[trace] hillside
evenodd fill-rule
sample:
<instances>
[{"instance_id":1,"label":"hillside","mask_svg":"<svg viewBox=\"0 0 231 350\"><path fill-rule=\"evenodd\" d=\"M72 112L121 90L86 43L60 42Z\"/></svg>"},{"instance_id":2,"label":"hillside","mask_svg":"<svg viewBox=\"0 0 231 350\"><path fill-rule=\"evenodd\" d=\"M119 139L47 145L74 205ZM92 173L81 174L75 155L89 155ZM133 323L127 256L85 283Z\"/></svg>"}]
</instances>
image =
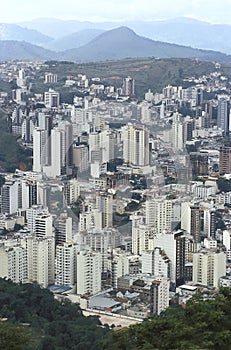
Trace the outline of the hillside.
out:
<instances>
[{"instance_id":1,"label":"hillside","mask_svg":"<svg viewBox=\"0 0 231 350\"><path fill-rule=\"evenodd\" d=\"M31 60L36 61L41 60L41 61L49 59L53 59L57 56L54 52L50 51L38 46L34 45L31 44L24 41L6 40L1 40L0 43L0 61L15 60Z\"/></svg>"},{"instance_id":2,"label":"hillside","mask_svg":"<svg viewBox=\"0 0 231 350\"><path fill-rule=\"evenodd\" d=\"M108 327L102 328L100 323L97 317L84 317L81 310L77 304L72 304L66 300L60 302L54 299L53 294L45 289L41 289L38 285L26 284L15 284L0 278L0 318L7 318L8 322L0 322L0 349L9 350L27 350L31 349L48 350L76 349L81 350L101 350L100 343L108 331ZM20 343L21 336L25 337L26 346L20 347L16 344ZM16 329L21 330L21 334L13 333ZM3 340L7 346L3 347ZM15 323L17 327L12 327Z\"/></svg>"},{"instance_id":3,"label":"hillside","mask_svg":"<svg viewBox=\"0 0 231 350\"><path fill-rule=\"evenodd\" d=\"M231 350L231 292L229 288L220 290L222 294L214 295L212 299L204 300L201 293L188 302L184 309L176 305L170 308L158 318L154 318L150 321L129 327L129 329L123 329L116 332L109 333L109 338L103 342L102 350L116 350L120 349L127 350L180 350Z\"/></svg>"},{"instance_id":4,"label":"hillside","mask_svg":"<svg viewBox=\"0 0 231 350\"><path fill-rule=\"evenodd\" d=\"M10 40L25 41L32 44L40 44L49 42L49 41L53 39L33 29L28 29L15 24L1 23L0 24L0 40Z\"/></svg>"},{"instance_id":5,"label":"hillside","mask_svg":"<svg viewBox=\"0 0 231 350\"><path fill-rule=\"evenodd\" d=\"M226 62L231 62L231 56L219 52L194 49L190 47L183 46L156 41L140 36L130 29L126 27L121 27L107 31L95 37L94 30L90 32L94 38L87 44L78 48L66 50L61 52L56 52L34 45L28 43L24 41L10 41L4 40L0 41L0 61L16 59L14 60L38 60L43 61L49 59L55 59L78 62L92 62L103 61L127 58L151 57L160 58L195 58L203 60ZM66 40L66 48L70 45L78 45L78 41L75 35L58 42L62 47ZM84 35L81 40L88 40ZM77 36L80 40L81 34ZM89 39L89 31L87 36Z\"/></svg>"},{"instance_id":6,"label":"hillside","mask_svg":"<svg viewBox=\"0 0 231 350\"><path fill-rule=\"evenodd\" d=\"M44 48L58 52L59 51L63 51L74 48L77 48L84 45L88 43L92 40L99 35L104 32L104 30L98 29L85 29L60 38L50 41L44 45L43 46Z\"/></svg>"},{"instance_id":7,"label":"hillside","mask_svg":"<svg viewBox=\"0 0 231 350\"><path fill-rule=\"evenodd\" d=\"M219 52L207 51L195 49L188 47L172 44L156 41L137 35L136 33L127 27L121 27L107 31L98 36L89 43L79 48L68 50L60 54L61 59L78 62L95 61L101 61L115 59L119 59L131 57L143 57L172 58L176 57L187 58L194 58L194 57L206 60L231 61L230 57Z\"/></svg>"},{"instance_id":8,"label":"hillside","mask_svg":"<svg viewBox=\"0 0 231 350\"><path fill-rule=\"evenodd\" d=\"M138 98L142 99L149 88L154 92L159 92L165 85L172 84L185 85L183 79L192 76L198 77L204 74L208 74L214 71L214 63L203 61L197 61L190 59L165 59L143 58L138 59L132 58L134 59L112 60L112 61L88 63L76 64L69 62L47 62L49 65L49 72L57 73L59 77L61 98L64 94L63 85L67 75L74 75L79 73L86 74L89 78L94 77L101 77L102 82L107 85L112 84L118 87L122 86L122 79L129 75L135 79L135 93ZM42 83L43 69L38 74L34 83L33 91L44 92L47 87ZM56 83L55 89L60 88ZM75 89L72 93L76 93Z\"/></svg>"}]
</instances>

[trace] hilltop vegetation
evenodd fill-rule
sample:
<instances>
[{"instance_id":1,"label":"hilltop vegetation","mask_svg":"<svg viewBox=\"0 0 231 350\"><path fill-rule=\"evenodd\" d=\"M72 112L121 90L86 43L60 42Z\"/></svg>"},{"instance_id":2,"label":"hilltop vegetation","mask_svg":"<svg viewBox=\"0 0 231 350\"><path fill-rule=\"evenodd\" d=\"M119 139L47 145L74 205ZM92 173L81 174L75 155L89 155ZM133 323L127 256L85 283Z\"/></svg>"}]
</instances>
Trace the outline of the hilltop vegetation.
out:
<instances>
[{"instance_id":1,"label":"hilltop vegetation","mask_svg":"<svg viewBox=\"0 0 231 350\"><path fill-rule=\"evenodd\" d=\"M20 147L17 140L19 136L15 135L16 134L11 134L10 129L10 122L7 115L0 111L0 171L14 172L16 168L20 168L22 170L26 170L31 168L32 158L31 160L32 152L29 150L27 150Z\"/></svg>"},{"instance_id":2,"label":"hilltop vegetation","mask_svg":"<svg viewBox=\"0 0 231 350\"><path fill-rule=\"evenodd\" d=\"M61 302L55 300L52 293L45 289L41 289L38 285L26 284L15 284L0 278L0 318L7 318L9 321L0 322L0 349L8 350L27 350L59 350L63 349L94 350L101 350L100 343L108 330L107 328L102 328L100 323L97 317L84 317L78 305L65 300ZM11 341L7 346L7 340Z\"/></svg>"},{"instance_id":3,"label":"hilltop vegetation","mask_svg":"<svg viewBox=\"0 0 231 350\"><path fill-rule=\"evenodd\" d=\"M193 76L198 77L204 74L208 74L214 70L214 64L211 62L199 61L191 59L178 58L160 59L150 58L134 59L129 59L99 62L76 64L72 62L62 61L49 61L45 62L49 65L49 71L58 74L58 83L51 86L60 91L62 97L66 92L67 88L63 88L65 80L68 75L86 74L89 78L96 77L101 77L101 82L107 85L113 84L116 87L121 87L123 78L129 75L135 79L135 91L136 95L139 99L143 99L145 93L149 88L154 92L160 92L162 88L169 84L186 86L186 82L182 79ZM46 66L43 70L40 70L34 80L33 91L42 93L48 89L48 85L44 85L44 72L48 70ZM77 92L77 89L73 87L72 93Z\"/></svg>"},{"instance_id":4,"label":"hilltop vegetation","mask_svg":"<svg viewBox=\"0 0 231 350\"><path fill-rule=\"evenodd\" d=\"M0 322L0 349L9 350L76 350L156 350L164 350L168 349L175 350L227 350L231 349L231 289L223 288L210 299L204 300L202 293L193 297L184 308L174 304L158 317L119 331L109 331L108 327L102 327L97 317L84 317L78 305L71 303L65 299L61 302L55 300L51 292L36 285L30 284L15 284L0 278L0 318L7 318L6 322Z\"/></svg>"},{"instance_id":5,"label":"hilltop vegetation","mask_svg":"<svg viewBox=\"0 0 231 350\"><path fill-rule=\"evenodd\" d=\"M231 289L222 289L220 294L209 300L204 301L202 295L198 295L188 302L185 308L170 308L158 318L129 327L129 329L123 329L119 331L110 333L108 339L104 341L103 349L120 350L164 350L168 349L175 350L231 350Z\"/></svg>"}]
</instances>

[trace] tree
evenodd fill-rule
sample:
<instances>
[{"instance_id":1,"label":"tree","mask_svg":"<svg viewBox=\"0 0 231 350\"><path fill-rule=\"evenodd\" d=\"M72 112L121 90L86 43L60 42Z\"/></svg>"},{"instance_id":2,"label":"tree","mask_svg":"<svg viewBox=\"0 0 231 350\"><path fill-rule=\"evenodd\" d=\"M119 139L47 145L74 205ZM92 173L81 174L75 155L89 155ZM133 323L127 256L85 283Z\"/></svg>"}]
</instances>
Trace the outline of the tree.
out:
<instances>
[{"instance_id":1,"label":"tree","mask_svg":"<svg viewBox=\"0 0 231 350\"><path fill-rule=\"evenodd\" d=\"M28 343L31 337L29 332L23 327L19 325L10 323L11 322L1 322L0 325L0 349L9 350L23 350Z\"/></svg>"}]
</instances>

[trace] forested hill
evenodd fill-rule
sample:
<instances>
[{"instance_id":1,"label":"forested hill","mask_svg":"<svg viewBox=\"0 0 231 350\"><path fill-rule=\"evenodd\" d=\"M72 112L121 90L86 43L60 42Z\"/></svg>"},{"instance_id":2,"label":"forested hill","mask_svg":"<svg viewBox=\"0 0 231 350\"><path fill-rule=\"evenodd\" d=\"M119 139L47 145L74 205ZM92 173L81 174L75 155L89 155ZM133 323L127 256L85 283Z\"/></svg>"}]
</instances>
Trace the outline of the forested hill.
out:
<instances>
[{"instance_id":1,"label":"forested hill","mask_svg":"<svg viewBox=\"0 0 231 350\"><path fill-rule=\"evenodd\" d=\"M11 350L142 350L231 350L231 289L225 288L221 289L219 294L215 294L211 299L204 300L203 294L198 294L183 308L175 304L159 317L118 331L109 331L108 327L102 327L97 317L84 317L78 305L66 301L58 302L49 291L32 284L15 284L0 278L0 349Z\"/></svg>"},{"instance_id":2,"label":"forested hill","mask_svg":"<svg viewBox=\"0 0 231 350\"><path fill-rule=\"evenodd\" d=\"M102 327L97 317L84 317L78 305L65 301L61 303L53 298L53 294L45 289L41 289L39 286L31 284L20 284L18 285L0 278L0 320L8 318L8 321L0 322L0 349L9 350L72 350L96 350L101 349L100 343L109 329Z\"/></svg>"},{"instance_id":3,"label":"forested hill","mask_svg":"<svg viewBox=\"0 0 231 350\"><path fill-rule=\"evenodd\" d=\"M221 290L219 295L214 296L214 298L209 300L203 300L203 295L199 295L187 303L184 309L180 307L170 308L158 318L132 326L128 329L118 331L109 333L109 337L104 343L101 349L119 350L117 349L130 350L222 350L231 350L231 289L227 288Z\"/></svg>"}]
</instances>

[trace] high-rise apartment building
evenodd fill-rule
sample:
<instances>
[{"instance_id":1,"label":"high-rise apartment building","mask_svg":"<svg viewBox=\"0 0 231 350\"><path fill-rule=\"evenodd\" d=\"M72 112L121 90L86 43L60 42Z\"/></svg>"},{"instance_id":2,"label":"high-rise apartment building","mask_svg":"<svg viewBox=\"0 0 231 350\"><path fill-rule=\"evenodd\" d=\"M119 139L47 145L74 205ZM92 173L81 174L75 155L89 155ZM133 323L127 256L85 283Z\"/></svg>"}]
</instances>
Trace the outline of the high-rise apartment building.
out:
<instances>
[{"instance_id":1,"label":"high-rise apartment building","mask_svg":"<svg viewBox=\"0 0 231 350\"><path fill-rule=\"evenodd\" d=\"M130 77L127 77L123 79L122 92L123 95L131 97L134 97L135 93L135 83L134 79Z\"/></svg>"},{"instance_id":2,"label":"high-rise apartment building","mask_svg":"<svg viewBox=\"0 0 231 350\"><path fill-rule=\"evenodd\" d=\"M226 254L222 251L220 252L212 250L204 250L193 254L193 283L213 287L218 287L219 283L219 278L226 275Z\"/></svg>"},{"instance_id":3,"label":"high-rise apartment building","mask_svg":"<svg viewBox=\"0 0 231 350\"><path fill-rule=\"evenodd\" d=\"M161 312L165 311L169 306L169 295L170 281L168 278L164 277L157 277L152 283L150 289L150 315L153 316L159 316Z\"/></svg>"},{"instance_id":4,"label":"high-rise apartment building","mask_svg":"<svg viewBox=\"0 0 231 350\"><path fill-rule=\"evenodd\" d=\"M144 127L139 126L135 125L129 123L129 124L123 127L122 131L123 151L123 155L124 161L129 163L133 165L142 166L146 166L150 164L150 150L149 135L149 131Z\"/></svg>"},{"instance_id":5,"label":"high-rise apartment building","mask_svg":"<svg viewBox=\"0 0 231 350\"><path fill-rule=\"evenodd\" d=\"M45 105L47 108L51 108L58 107L59 105L59 92L54 91L56 90L50 89L49 90L49 91L44 93L44 101Z\"/></svg>"},{"instance_id":6,"label":"high-rise apartment building","mask_svg":"<svg viewBox=\"0 0 231 350\"><path fill-rule=\"evenodd\" d=\"M219 169L220 175L228 174L231 173L231 141L226 141L223 146L220 147L219 158Z\"/></svg>"},{"instance_id":7,"label":"high-rise apartment building","mask_svg":"<svg viewBox=\"0 0 231 350\"><path fill-rule=\"evenodd\" d=\"M0 247L0 277L3 278L9 279L14 282L17 283L27 283L28 281L28 274L27 257L27 253L26 249L20 246L7 247L3 243Z\"/></svg>"},{"instance_id":8,"label":"high-rise apartment building","mask_svg":"<svg viewBox=\"0 0 231 350\"><path fill-rule=\"evenodd\" d=\"M73 286L76 284L77 278L77 245L74 243L70 242L66 243L58 244L56 247L56 270L55 268L56 274L55 272L56 278L56 283L57 285L68 286Z\"/></svg>"},{"instance_id":9,"label":"high-rise apartment building","mask_svg":"<svg viewBox=\"0 0 231 350\"><path fill-rule=\"evenodd\" d=\"M77 294L84 294L88 293L93 295L101 290L101 282L102 262L102 258L100 253L84 250L82 250L77 253Z\"/></svg>"}]
</instances>

